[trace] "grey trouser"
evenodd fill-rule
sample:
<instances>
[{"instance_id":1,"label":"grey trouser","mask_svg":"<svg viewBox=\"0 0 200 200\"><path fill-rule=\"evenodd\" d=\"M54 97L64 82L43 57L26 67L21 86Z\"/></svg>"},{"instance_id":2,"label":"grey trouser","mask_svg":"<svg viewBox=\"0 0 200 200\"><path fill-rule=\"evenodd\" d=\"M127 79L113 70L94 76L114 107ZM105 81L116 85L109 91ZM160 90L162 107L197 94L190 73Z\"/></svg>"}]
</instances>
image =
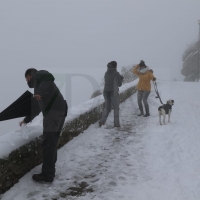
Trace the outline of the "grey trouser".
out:
<instances>
[{"instance_id":1,"label":"grey trouser","mask_svg":"<svg viewBox=\"0 0 200 200\"><path fill-rule=\"evenodd\" d=\"M137 97L139 109L142 114L144 114L143 109L142 100L143 102L145 108L146 114L149 114L149 106L147 100L150 93L150 91L148 91L138 90Z\"/></svg>"},{"instance_id":2,"label":"grey trouser","mask_svg":"<svg viewBox=\"0 0 200 200\"><path fill-rule=\"evenodd\" d=\"M43 158L42 173L49 178L54 178L55 174L55 164L57 160L57 143L63 126L65 119L65 115L64 111L52 111L50 110L48 114L44 117L43 122L43 128L44 126L43 135L43 144L42 142L43 150Z\"/></svg>"},{"instance_id":3,"label":"grey trouser","mask_svg":"<svg viewBox=\"0 0 200 200\"><path fill-rule=\"evenodd\" d=\"M114 111L114 126L118 126L120 125L119 120L119 95L117 92L114 96L114 92L105 92L104 90L103 94L105 101L105 106L100 120L101 121L99 122L104 124L106 121L109 113L110 113L112 105L113 105Z\"/></svg>"}]
</instances>

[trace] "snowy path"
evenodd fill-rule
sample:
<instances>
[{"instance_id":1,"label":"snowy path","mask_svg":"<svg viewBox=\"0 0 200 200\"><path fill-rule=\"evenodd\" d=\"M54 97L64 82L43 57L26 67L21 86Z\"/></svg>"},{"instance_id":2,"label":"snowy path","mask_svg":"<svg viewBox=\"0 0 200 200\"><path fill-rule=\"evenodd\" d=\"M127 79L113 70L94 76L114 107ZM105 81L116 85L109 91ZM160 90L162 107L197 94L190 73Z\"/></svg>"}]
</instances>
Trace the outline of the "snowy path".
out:
<instances>
[{"instance_id":1,"label":"snowy path","mask_svg":"<svg viewBox=\"0 0 200 200\"><path fill-rule=\"evenodd\" d=\"M200 85L197 83L173 83L158 83L159 91L162 91L161 96L164 102L170 98L174 99L175 103L170 124L160 126L158 122L157 109L160 104L158 99L154 99L156 93L152 92L149 98L151 117L145 118L137 116L138 111L136 102L136 95L134 95L120 106L121 128L113 128L113 113L111 113L105 126L98 128L97 124L92 125L82 134L75 138L59 150L57 166L57 171L55 181L51 184L42 184L33 182L31 179L32 174L40 171L41 165L35 168L21 179L17 184L2 196L1 200L53 200L70 199L87 200L91 199L98 200L122 200L199 200L200 198L200 133ZM80 193L80 196L72 196Z\"/></svg>"}]
</instances>

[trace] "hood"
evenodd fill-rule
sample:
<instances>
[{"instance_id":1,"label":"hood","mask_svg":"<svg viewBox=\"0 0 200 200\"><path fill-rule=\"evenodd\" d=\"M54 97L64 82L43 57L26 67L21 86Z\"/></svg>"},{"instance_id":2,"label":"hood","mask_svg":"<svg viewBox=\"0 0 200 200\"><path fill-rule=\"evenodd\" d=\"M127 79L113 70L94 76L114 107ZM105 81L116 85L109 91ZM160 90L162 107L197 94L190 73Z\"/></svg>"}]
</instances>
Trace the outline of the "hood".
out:
<instances>
[{"instance_id":1,"label":"hood","mask_svg":"<svg viewBox=\"0 0 200 200\"><path fill-rule=\"evenodd\" d=\"M47 71L45 70L41 70L37 72L35 77L36 85L38 85L43 81L54 81L55 79L53 75Z\"/></svg>"},{"instance_id":2,"label":"hood","mask_svg":"<svg viewBox=\"0 0 200 200\"><path fill-rule=\"evenodd\" d=\"M117 71L116 68L108 68L107 71L108 73L112 73Z\"/></svg>"}]
</instances>

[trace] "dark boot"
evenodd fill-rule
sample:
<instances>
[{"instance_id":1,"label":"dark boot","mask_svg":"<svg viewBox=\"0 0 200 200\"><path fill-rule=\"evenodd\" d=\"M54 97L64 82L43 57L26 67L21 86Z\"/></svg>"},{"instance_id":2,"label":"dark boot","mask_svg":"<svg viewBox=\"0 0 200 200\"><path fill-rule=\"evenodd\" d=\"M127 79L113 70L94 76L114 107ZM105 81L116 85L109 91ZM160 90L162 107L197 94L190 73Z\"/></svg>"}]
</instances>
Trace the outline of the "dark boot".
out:
<instances>
[{"instance_id":1,"label":"dark boot","mask_svg":"<svg viewBox=\"0 0 200 200\"><path fill-rule=\"evenodd\" d=\"M116 127L120 128L121 127L119 123L118 125L114 125L114 127Z\"/></svg>"},{"instance_id":2,"label":"dark boot","mask_svg":"<svg viewBox=\"0 0 200 200\"><path fill-rule=\"evenodd\" d=\"M148 113L146 114L142 117L147 117L151 115Z\"/></svg>"},{"instance_id":3,"label":"dark boot","mask_svg":"<svg viewBox=\"0 0 200 200\"><path fill-rule=\"evenodd\" d=\"M143 116L145 114L141 113L139 114L137 115L139 116Z\"/></svg>"},{"instance_id":4,"label":"dark boot","mask_svg":"<svg viewBox=\"0 0 200 200\"><path fill-rule=\"evenodd\" d=\"M53 178L49 178L44 175L45 174L39 173L41 174L34 174L32 177L32 179L38 182L52 182L53 180Z\"/></svg>"}]
</instances>

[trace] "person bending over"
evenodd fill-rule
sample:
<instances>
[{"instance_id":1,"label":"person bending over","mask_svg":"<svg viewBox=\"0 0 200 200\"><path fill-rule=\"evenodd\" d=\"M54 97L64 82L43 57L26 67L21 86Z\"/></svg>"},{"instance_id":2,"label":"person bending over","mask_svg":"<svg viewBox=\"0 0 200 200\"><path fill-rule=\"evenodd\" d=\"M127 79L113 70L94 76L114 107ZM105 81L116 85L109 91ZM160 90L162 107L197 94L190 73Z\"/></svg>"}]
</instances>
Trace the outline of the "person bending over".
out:
<instances>
[{"instance_id":1,"label":"person bending over","mask_svg":"<svg viewBox=\"0 0 200 200\"><path fill-rule=\"evenodd\" d=\"M40 182L42 181L47 182L53 182L55 175L55 164L57 160L57 144L67 113L68 108L67 103L64 99L58 88L54 82L54 78L52 74L47 71L43 70L39 71L33 68L31 68L25 71L25 78L29 87L34 89L34 97L37 101L41 110L37 113L33 113L29 116L26 116L22 122L20 122L20 127L22 124L26 124L32 121L41 111L43 114L43 141L42 145L43 151L43 161L41 173L32 175L33 180Z\"/></svg>"}]
</instances>

